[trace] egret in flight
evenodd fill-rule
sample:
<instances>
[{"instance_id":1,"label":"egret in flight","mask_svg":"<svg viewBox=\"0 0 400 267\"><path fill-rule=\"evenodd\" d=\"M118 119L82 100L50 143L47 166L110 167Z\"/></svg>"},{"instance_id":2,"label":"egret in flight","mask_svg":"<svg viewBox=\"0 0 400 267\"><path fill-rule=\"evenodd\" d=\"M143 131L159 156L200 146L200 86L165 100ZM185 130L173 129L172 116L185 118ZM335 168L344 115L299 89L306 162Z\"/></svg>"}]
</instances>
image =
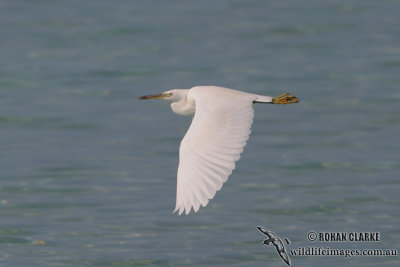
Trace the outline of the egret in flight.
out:
<instances>
[{"instance_id":1,"label":"egret in flight","mask_svg":"<svg viewBox=\"0 0 400 267\"><path fill-rule=\"evenodd\" d=\"M188 215L192 208L196 213L201 206L205 207L208 203L222 187L223 183L227 181L228 177L235 168L235 162L239 159L249 137L254 116L253 103L282 104L298 103L298 98L287 93L277 97L264 96L216 86L197 86L190 89L175 89L158 94L139 97L140 100L151 99L164 99L170 101L173 112L180 115L193 116L192 122L180 145L179 154L179 165L177 173L177 181L176 204L174 212L178 211L180 216L184 211Z\"/></svg>"}]
</instances>

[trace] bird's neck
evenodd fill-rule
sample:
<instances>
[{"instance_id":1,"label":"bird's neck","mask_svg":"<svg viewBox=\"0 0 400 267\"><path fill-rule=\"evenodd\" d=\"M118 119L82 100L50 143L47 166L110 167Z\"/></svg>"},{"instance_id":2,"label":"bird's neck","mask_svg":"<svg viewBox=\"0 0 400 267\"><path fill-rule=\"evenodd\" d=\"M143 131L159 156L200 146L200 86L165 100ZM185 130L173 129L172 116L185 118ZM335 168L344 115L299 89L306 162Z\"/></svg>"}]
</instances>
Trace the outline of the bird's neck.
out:
<instances>
[{"instance_id":1,"label":"bird's neck","mask_svg":"<svg viewBox=\"0 0 400 267\"><path fill-rule=\"evenodd\" d=\"M187 96L187 91L185 90L181 90L184 91L178 100L171 103L171 107L174 113L181 115L188 116L193 116L195 112L195 103L193 99L188 99Z\"/></svg>"}]
</instances>

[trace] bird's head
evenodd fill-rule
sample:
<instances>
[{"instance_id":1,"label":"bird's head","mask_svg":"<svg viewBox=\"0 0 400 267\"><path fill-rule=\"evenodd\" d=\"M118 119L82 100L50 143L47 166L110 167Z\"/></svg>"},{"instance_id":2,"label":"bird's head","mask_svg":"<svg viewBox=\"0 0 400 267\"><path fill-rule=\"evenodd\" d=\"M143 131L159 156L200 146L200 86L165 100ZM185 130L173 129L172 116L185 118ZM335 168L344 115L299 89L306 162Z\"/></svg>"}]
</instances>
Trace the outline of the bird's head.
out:
<instances>
[{"instance_id":1,"label":"bird's head","mask_svg":"<svg viewBox=\"0 0 400 267\"><path fill-rule=\"evenodd\" d=\"M155 99L163 99L175 102L176 101L178 101L185 97L186 97L187 92L186 91L188 90L178 89L174 89L172 90L166 91L162 93L158 94L151 95L147 95L136 98L140 100Z\"/></svg>"}]
</instances>

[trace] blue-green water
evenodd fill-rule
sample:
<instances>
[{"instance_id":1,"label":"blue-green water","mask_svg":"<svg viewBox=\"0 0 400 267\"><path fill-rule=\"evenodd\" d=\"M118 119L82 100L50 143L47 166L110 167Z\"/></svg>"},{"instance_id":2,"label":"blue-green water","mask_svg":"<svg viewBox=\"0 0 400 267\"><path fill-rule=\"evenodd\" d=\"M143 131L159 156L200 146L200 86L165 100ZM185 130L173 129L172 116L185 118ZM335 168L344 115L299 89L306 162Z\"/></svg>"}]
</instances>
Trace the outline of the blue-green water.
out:
<instances>
[{"instance_id":1,"label":"blue-green water","mask_svg":"<svg viewBox=\"0 0 400 267\"><path fill-rule=\"evenodd\" d=\"M145 265L186 266L285 266L273 247L261 246L264 237L255 227L262 225L292 242L286 249L311 246L350 249L400 249L399 217L400 135L400 2L396 0L320 1L54 1L4 0L0 4L0 266L130 266ZM218 85L255 93L276 96L288 90L301 98L301 104L280 106L257 105L251 138L230 179L206 208L188 216L171 214L174 207L179 143L191 120L173 114L167 103L160 101L136 101L137 96L179 88L189 88L196 85ZM356 256L352 257L292 256L292 266L399 266L400 257ZM381 242L309 242L306 235L310 232L381 232Z\"/></svg>"}]
</instances>

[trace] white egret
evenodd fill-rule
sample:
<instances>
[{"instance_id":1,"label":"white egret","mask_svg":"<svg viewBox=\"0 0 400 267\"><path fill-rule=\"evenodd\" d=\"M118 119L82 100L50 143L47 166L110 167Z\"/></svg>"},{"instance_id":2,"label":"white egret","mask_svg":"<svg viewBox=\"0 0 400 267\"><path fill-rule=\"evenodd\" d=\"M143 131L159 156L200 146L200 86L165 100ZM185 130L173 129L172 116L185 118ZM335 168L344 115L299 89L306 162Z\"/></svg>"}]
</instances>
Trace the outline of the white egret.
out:
<instances>
[{"instance_id":1,"label":"white egret","mask_svg":"<svg viewBox=\"0 0 400 267\"><path fill-rule=\"evenodd\" d=\"M235 167L235 162L239 159L249 137L254 114L253 103L289 104L298 102L298 98L287 93L277 97L264 96L216 86L198 86L190 89L176 89L164 92L160 94L142 96L137 99L163 99L171 101L171 107L174 113L189 116L194 116L191 124L181 143L179 153L179 164L177 176L176 206L174 212L179 211L180 216L183 212L189 214L192 208L196 213L202 205L204 208L220 189Z\"/></svg>"}]
</instances>

